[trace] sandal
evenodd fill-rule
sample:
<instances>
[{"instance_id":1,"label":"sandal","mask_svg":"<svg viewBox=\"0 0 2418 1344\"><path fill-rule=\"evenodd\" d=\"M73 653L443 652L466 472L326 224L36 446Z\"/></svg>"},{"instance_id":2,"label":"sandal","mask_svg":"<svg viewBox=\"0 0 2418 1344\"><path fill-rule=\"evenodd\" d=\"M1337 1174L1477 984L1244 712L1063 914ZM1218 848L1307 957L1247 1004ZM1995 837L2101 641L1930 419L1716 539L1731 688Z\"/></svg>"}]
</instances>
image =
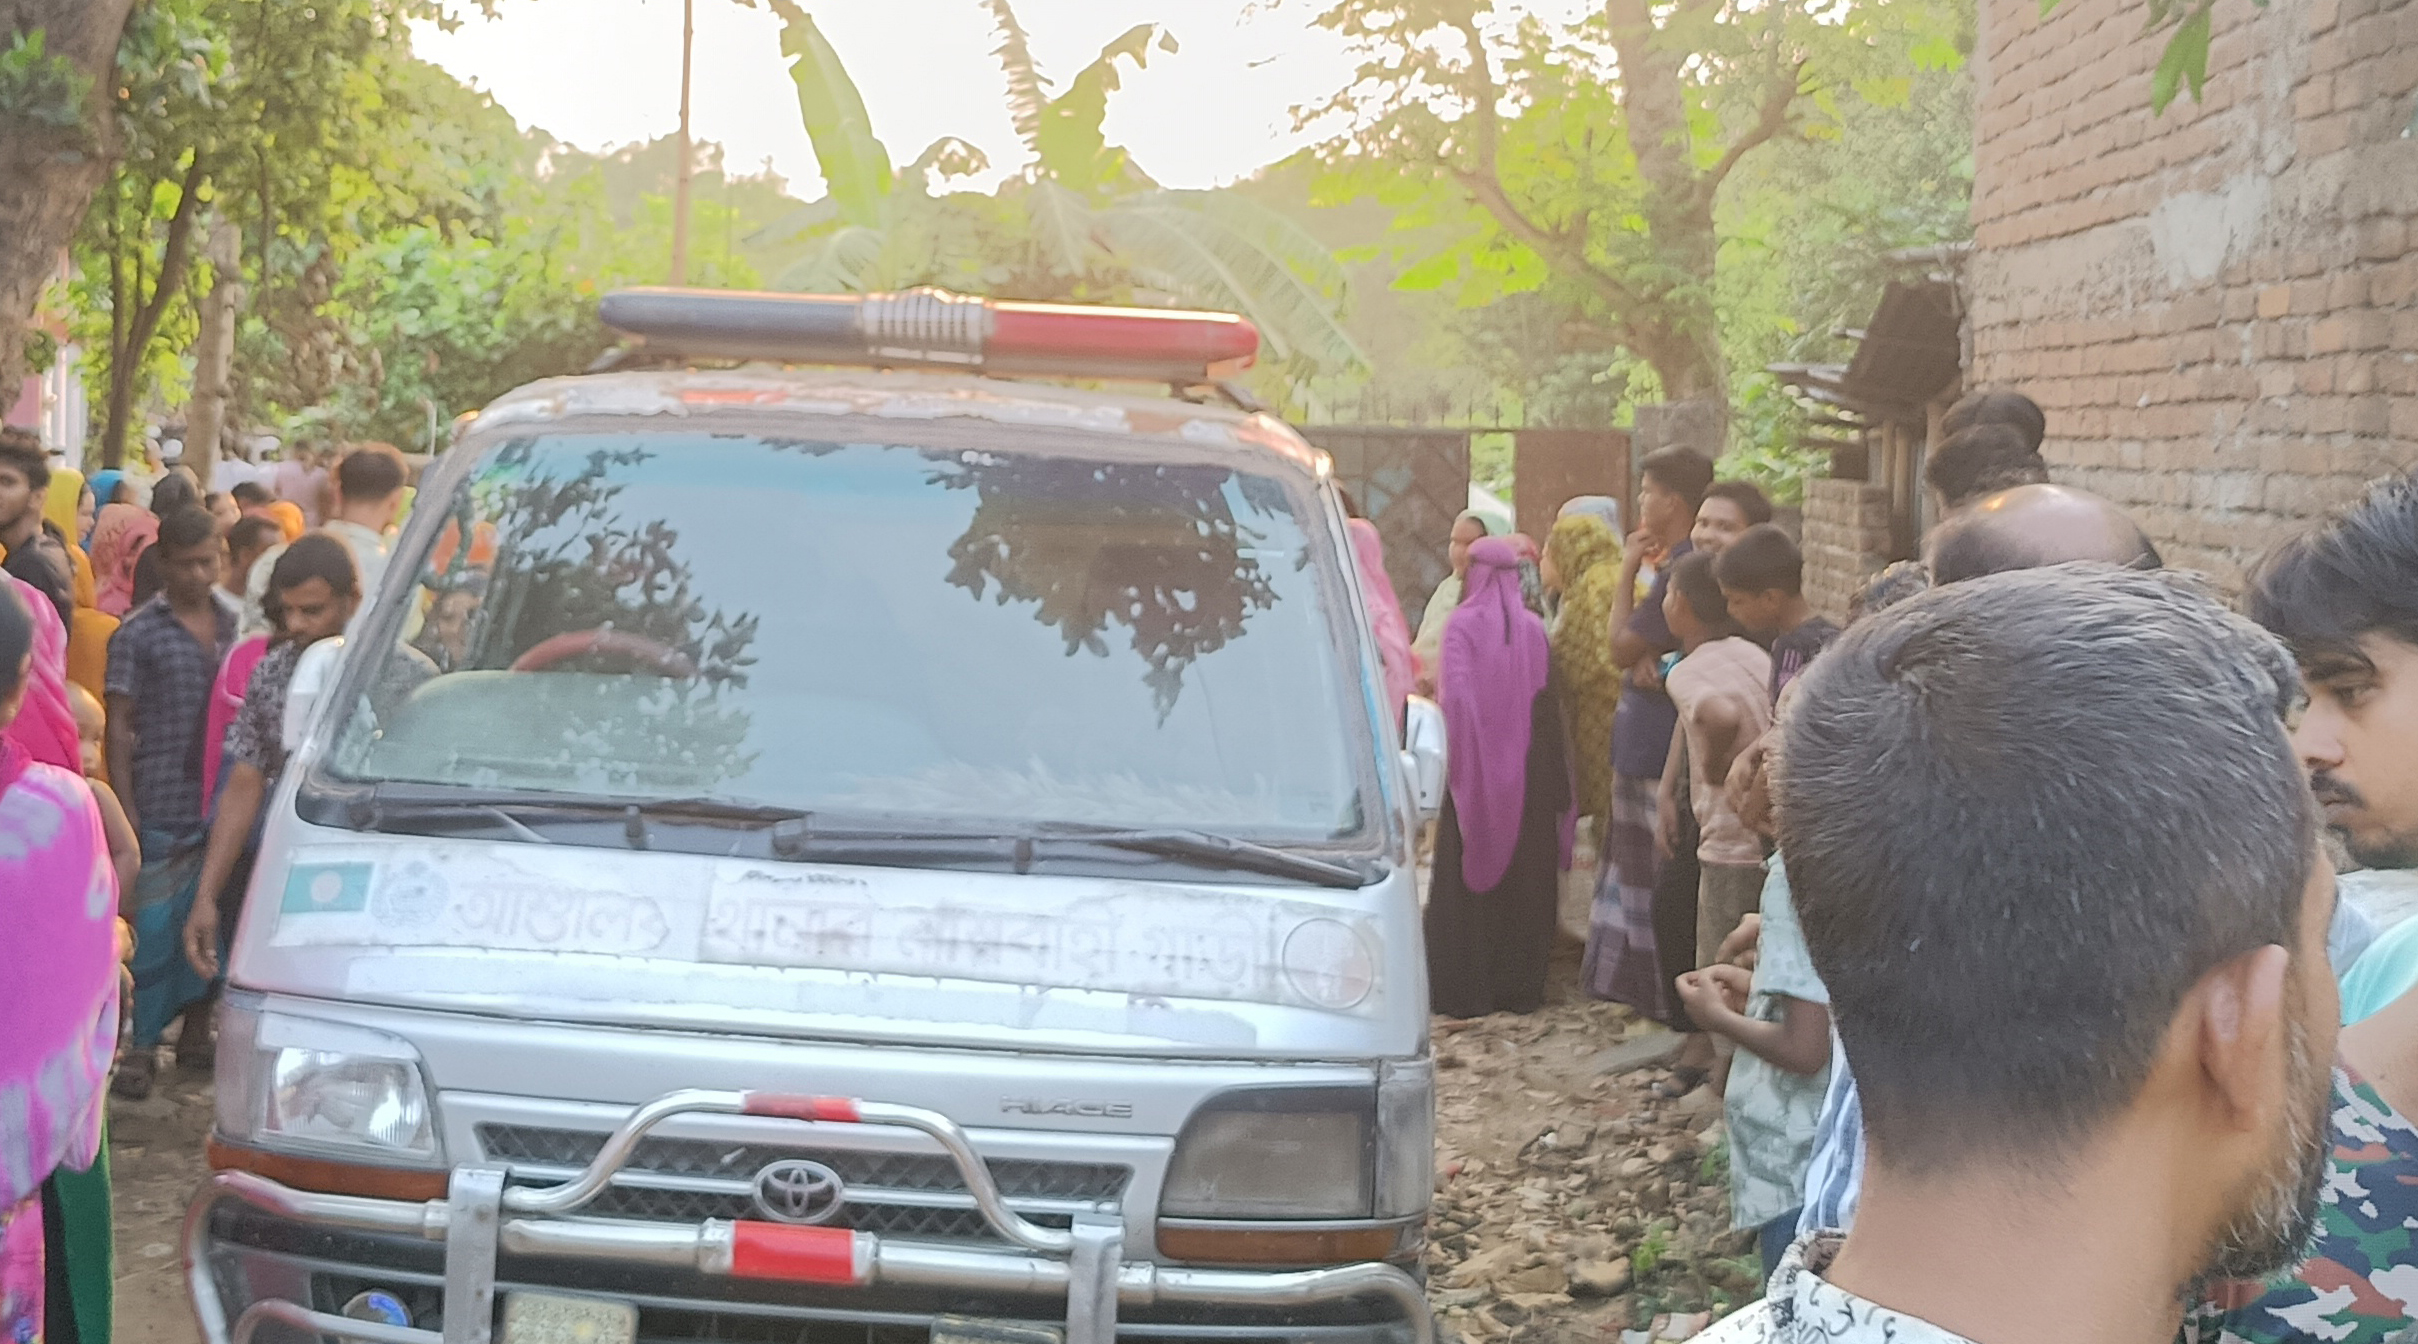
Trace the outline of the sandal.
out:
<instances>
[{"instance_id":1,"label":"sandal","mask_svg":"<svg viewBox=\"0 0 2418 1344\"><path fill-rule=\"evenodd\" d=\"M1704 1068L1689 1066L1676 1066L1671 1069L1669 1078L1655 1081L1649 1090L1657 1097L1668 1100L1680 1099L1691 1093L1705 1082L1708 1071Z\"/></svg>"}]
</instances>

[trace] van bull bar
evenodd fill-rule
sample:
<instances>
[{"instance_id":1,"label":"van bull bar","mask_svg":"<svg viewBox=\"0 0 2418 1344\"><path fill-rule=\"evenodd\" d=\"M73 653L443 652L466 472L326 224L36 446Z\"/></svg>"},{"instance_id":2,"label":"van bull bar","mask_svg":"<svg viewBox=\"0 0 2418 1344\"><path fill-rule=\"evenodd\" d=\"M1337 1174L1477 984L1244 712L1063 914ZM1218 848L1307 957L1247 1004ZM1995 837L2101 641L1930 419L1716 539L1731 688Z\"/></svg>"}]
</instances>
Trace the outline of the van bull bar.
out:
<instances>
[{"instance_id":1,"label":"van bull bar","mask_svg":"<svg viewBox=\"0 0 2418 1344\"><path fill-rule=\"evenodd\" d=\"M503 1166L462 1166L452 1172L445 1200L405 1201L301 1191L247 1171L218 1171L197 1195L186 1217L183 1249L188 1285L206 1344L249 1344L262 1325L276 1323L362 1344L492 1344L497 1255L501 1252L691 1270L735 1279L835 1287L902 1286L1065 1298L1067 1344L1114 1344L1119 1307L1172 1303L1278 1308L1353 1299L1386 1299L1401 1312L1414 1344L1434 1344L1434 1326L1418 1282L1397 1266L1375 1263L1279 1272L1198 1269L1123 1259L1121 1220L1079 1218L1069 1230L1035 1225L1006 1205L985 1162L956 1122L929 1109L843 1098L683 1089L644 1103L626 1117L580 1174L556 1186L506 1187ZM988 1225L1022 1253L960 1249L896 1241L849 1229L712 1218L688 1227L567 1218L606 1190L652 1128L675 1115L699 1113L756 1116L824 1124L881 1125L917 1130L935 1140L954 1163ZM414 1236L445 1244L442 1331L347 1318L283 1299L260 1299L229 1323L210 1265L207 1241L211 1209L230 1198L288 1220L333 1229Z\"/></svg>"}]
</instances>

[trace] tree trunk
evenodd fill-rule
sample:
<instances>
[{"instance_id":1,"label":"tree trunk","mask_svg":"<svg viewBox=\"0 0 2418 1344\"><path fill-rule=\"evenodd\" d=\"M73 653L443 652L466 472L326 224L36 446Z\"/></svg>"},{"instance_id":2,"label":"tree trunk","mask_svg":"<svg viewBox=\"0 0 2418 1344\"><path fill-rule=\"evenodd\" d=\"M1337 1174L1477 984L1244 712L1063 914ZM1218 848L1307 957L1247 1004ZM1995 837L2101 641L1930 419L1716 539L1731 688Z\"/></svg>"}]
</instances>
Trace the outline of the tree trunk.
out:
<instances>
[{"instance_id":1,"label":"tree trunk","mask_svg":"<svg viewBox=\"0 0 2418 1344\"><path fill-rule=\"evenodd\" d=\"M11 401L20 377L24 337L45 286L58 271L64 252L110 166L116 145L112 100L116 52L135 0L0 0L0 42L38 30L44 33L47 56L66 62L90 82L80 124L60 128L14 117L0 117L0 390L0 402Z\"/></svg>"},{"instance_id":2,"label":"tree trunk","mask_svg":"<svg viewBox=\"0 0 2418 1344\"><path fill-rule=\"evenodd\" d=\"M200 211L199 188L205 176L203 161L198 156L185 174L175 215L170 219L159 272L148 296L141 296L140 261L143 239L136 238L136 280L125 299L137 305L126 327L124 340L110 352L109 387L102 442L103 466L112 470L121 467L143 361L167 309L183 284L188 270L192 232Z\"/></svg>"},{"instance_id":3,"label":"tree trunk","mask_svg":"<svg viewBox=\"0 0 2418 1344\"><path fill-rule=\"evenodd\" d=\"M1656 251L1685 277L1663 294L1654 348L1640 351L1663 383L1663 396L1672 401L1725 396L1726 373L1712 298L1718 240L1704 176L1692 161L1683 65L1690 54L1683 44L1659 38L1647 0L1606 0L1605 15L1619 61L1626 135L1647 188L1641 210Z\"/></svg>"},{"instance_id":4,"label":"tree trunk","mask_svg":"<svg viewBox=\"0 0 2418 1344\"><path fill-rule=\"evenodd\" d=\"M193 392L188 405L184 463L192 468L205 492L210 487L224 428L236 324L245 289L241 277L241 234L235 225L221 218L212 227L205 255L213 267L213 286L200 302Z\"/></svg>"}]
</instances>

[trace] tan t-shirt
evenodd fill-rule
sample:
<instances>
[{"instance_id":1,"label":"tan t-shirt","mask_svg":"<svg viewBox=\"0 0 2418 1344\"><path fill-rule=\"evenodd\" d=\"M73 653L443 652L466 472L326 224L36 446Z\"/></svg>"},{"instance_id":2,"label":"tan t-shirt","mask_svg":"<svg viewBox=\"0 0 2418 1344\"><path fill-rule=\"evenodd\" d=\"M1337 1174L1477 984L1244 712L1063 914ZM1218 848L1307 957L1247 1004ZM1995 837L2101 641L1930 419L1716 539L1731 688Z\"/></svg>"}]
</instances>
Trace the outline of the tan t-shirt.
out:
<instances>
[{"instance_id":1,"label":"tan t-shirt","mask_svg":"<svg viewBox=\"0 0 2418 1344\"><path fill-rule=\"evenodd\" d=\"M1759 738L1771 724L1773 711L1769 696L1770 657L1762 648L1744 637L1727 637L1702 646L1675 665L1666 686L1678 710L1681 731L1686 734L1690 795L1701 832L1698 856L1701 863L1760 864L1764 857L1761 840L1730 808L1722 779L1707 779L1707 711L1726 702L1736 701L1738 725L1732 753Z\"/></svg>"}]
</instances>

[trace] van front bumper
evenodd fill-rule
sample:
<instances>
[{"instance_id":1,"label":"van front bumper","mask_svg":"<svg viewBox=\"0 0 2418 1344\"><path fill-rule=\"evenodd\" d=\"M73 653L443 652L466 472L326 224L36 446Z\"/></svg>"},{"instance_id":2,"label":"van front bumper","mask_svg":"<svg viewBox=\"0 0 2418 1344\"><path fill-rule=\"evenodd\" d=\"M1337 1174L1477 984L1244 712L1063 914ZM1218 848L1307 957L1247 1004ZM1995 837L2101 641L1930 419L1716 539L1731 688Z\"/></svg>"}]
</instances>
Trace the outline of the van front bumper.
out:
<instances>
[{"instance_id":1,"label":"van front bumper","mask_svg":"<svg viewBox=\"0 0 2418 1344\"><path fill-rule=\"evenodd\" d=\"M492 1344L500 1292L566 1289L715 1317L771 1316L796 1322L802 1340L807 1322L912 1328L951 1314L1063 1324L1065 1344L1151 1339L1351 1338L1433 1344L1433 1326L1419 1284L1402 1268L1377 1262L1292 1271L1202 1269L1123 1258L1121 1223L1084 1219L1067 1231L1032 1226L999 1203L981 1160L952 1122L927 1110L823 1099L694 1092L670 1094L635 1110L586 1172L557 1188L507 1188L502 1167L457 1167L446 1200L392 1200L298 1190L247 1171L216 1172L196 1198L186 1219L184 1260L205 1344L250 1344L280 1332L373 1344ZM604 1187L647 1129L668 1116L696 1110L902 1126L930 1133L956 1158L989 1217L1015 1249L963 1248L897 1240L838 1228L713 1219L683 1226L577 1217L577 1209ZM334 1313L323 1284L347 1281L442 1286L441 1329L356 1320ZM231 1319L222 1284L242 1300ZM1060 1312L1036 1311L1037 1300L1063 1304Z\"/></svg>"}]
</instances>

